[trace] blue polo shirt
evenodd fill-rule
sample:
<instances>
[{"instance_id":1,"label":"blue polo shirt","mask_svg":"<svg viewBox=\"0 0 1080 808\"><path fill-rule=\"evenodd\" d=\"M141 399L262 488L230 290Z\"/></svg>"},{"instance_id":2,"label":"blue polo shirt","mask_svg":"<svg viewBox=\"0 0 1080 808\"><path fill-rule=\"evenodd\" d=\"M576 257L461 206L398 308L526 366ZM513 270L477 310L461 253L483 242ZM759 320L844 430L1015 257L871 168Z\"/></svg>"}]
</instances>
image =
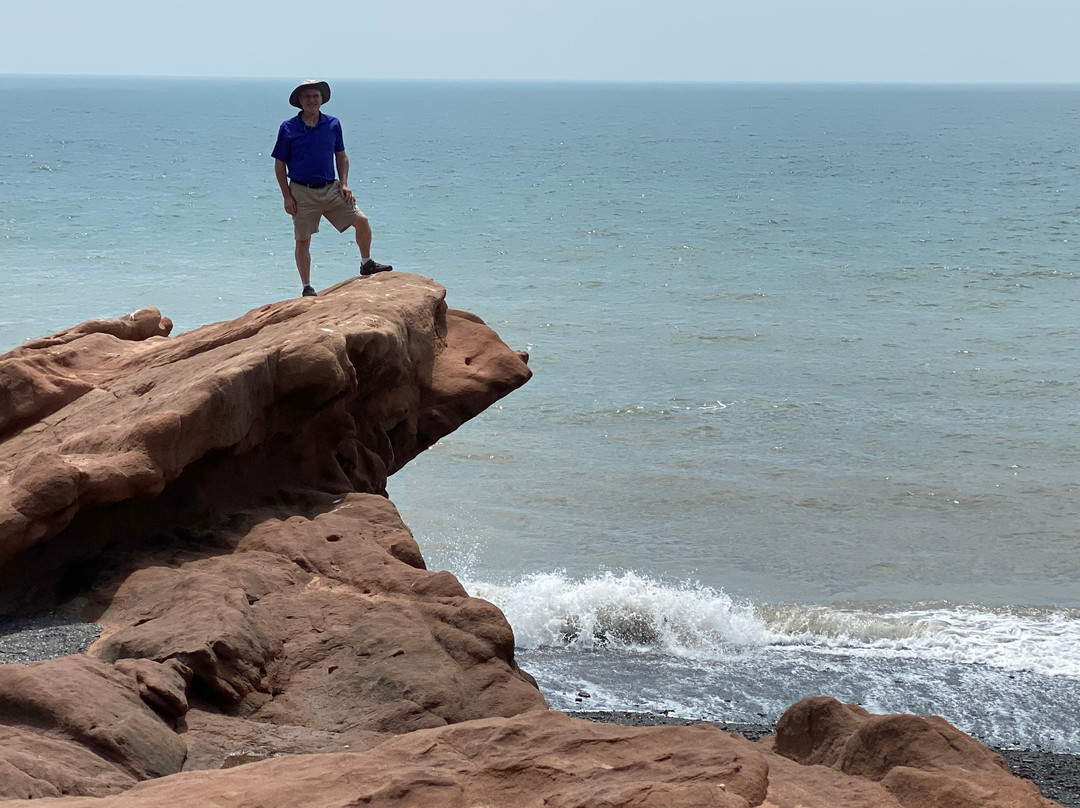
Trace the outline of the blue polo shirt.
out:
<instances>
[{"instance_id":1,"label":"blue polo shirt","mask_svg":"<svg viewBox=\"0 0 1080 808\"><path fill-rule=\"evenodd\" d=\"M338 119L320 112L320 119L314 127L308 127L302 119L302 113L286 120L280 125L276 144L271 156L286 163L289 178L302 182L314 184L333 181L335 177L334 155L344 150L342 130Z\"/></svg>"}]
</instances>

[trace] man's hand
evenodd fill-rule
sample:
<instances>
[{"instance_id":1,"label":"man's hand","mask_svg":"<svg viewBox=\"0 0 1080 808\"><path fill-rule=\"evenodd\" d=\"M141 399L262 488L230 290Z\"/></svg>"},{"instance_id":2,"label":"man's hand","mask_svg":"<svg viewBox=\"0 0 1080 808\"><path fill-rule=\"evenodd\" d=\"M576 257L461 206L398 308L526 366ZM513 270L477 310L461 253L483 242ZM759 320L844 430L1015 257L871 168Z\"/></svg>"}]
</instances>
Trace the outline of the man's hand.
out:
<instances>
[{"instance_id":1,"label":"man's hand","mask_svg":"<svg viewBox=\"0 0 1080 808\"><path fill-rule=\"evenodd\" d=\"M355 197L352 191L345 184L341 184L340 190L344 200L347 204L351 205L355 204Z\"/></svg>"},{"instance_id":2,"label":"man's hand","mask_svg":"<svg viewBox=\"0 0 1080 808\"><path fill-rule=\"evenodd\" d=\"M296 202L291 193L288 180L286 163L279 159L275 159L274 169L276 178L283 197L285 212L291 216L295 215L297 208Z\"/></svg>"}]
</instances>

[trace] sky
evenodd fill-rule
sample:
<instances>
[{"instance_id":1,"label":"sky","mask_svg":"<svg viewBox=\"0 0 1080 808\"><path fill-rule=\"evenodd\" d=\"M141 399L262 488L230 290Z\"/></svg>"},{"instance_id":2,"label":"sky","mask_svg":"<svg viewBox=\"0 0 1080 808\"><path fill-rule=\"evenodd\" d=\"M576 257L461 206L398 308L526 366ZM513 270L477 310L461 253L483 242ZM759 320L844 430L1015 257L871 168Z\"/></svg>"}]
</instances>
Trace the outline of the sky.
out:
<instances>
[{"instance_id":1,"label":"sky","mask_svg":"<svg viewBox=\"0 0 1080 808\"><path fill-rule=\"evenodd\" d=\"M0 0L0 74L109 75L317 78L761 82L1080 83L1080 0L655 0L547 0L521 3L514 0L410 0L286 2L267 0Z\"/></svg>"}]
</instances>

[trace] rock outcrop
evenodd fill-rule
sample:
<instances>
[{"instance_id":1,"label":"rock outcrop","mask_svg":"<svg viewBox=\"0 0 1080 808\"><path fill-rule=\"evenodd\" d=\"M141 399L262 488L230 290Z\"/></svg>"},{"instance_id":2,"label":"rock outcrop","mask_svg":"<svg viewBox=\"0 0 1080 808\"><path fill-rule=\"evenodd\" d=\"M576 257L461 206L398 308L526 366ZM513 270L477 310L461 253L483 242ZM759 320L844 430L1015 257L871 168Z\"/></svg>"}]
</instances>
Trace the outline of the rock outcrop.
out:
<instances>
[{"instance_id":1,"label":"rock outcrop","mask_svg":"<svg viewBox=\"0 0 1080 808\"><path fill-rule=\"evenodd\" d=\"M634 728L594 724L548 711L534 681L515 664L513 632L496 606L470 596L450 573L429 571L415 541L385 493L386 478L429 446L529 379L527 357L506 347L479 318L445 307L443 288L429 279L397 272L346 282L315 297L285 301L172 338L168 320L150 308L123 319L92 321L0 356L0 612L60 607L100 624L102 634L86 653L23 665L0 665L0 798L64 806L519 806L1047 806L1031 784L1012 777L998 757L939 719L869 715L859 708L821 699L799 702L779 723L776 738L754 743L709 727Z\"/></svg>"},{"instance_id":2,"label":"rock outcrop","mask_svg":"<svg viewBox=\"0 0 1080 808\"><path fill-rule=\"evenodd\" d=\"M125 319L94 321L20 347L0 359L0 558L5 610L65 604L103 627L89 655L0 668L0 714L16 748L50 747L98 761L84 766L31 766L24 752L7 758L12 777L0 777L0 796L40 797L52 793L99 795L191 766L218 767L240 748L257 755L363 748L388 734L545 707L534 681L515 666L513 633L498 608L469 596L452 575L427 570L420 550L385 494L386 478L424 449L530 378L525 356L508 348L477 317L446 308L443 287L423 277L397 273L344 283L322 295L265 306L240 318L169 338L170 323L151 309Z\"/></svg>"},{"instance_id":3,"label":"rock outcrop","mask_svg":"<svg viewBox=\"0 0 1080 808\"><path fill-rule=\"evenodd\" d=\"M443 287L417 275L390 273L339 285L318 298L302 298L264 306L234 321L214 324L169 339L170 322L149 308L121 320L97 320L23 346L0 358L0 579L8 610L17 596L55 596L41 590L48 584L64 585L64 574L42 581L42 573L67 565L69 590L85 584L86 562L98 559L103 548L218 516L270 505L286 505L284 513L302 512L299 502L326 509L328 495L354 492L385 493L386 478L430 445L530 378L525 356L506 347L477 317L445 307Z\"/></svg>"},{"instance_id":4,"label":"rock outcrop","mask_svg":"<svg viewBox=\"0 0 1080 808\"><path fill-rule=\"evenodd\" d=\"M140 784L120 795L103 800L72 798L40 801L40 805L73 808L156 808L163 805L229 805L235 808L272 808L301 805L307 808L411 808L489 806L583 808L629 806L645 808L939 808L1049 808L1054 804L1040 797L1032 784L1011 777L1005 770L982 770L978 752L970 762L950 756L946 783L933 783L928 791L913 790L896 779L890 784L819 765L804 765L770 751L766 742L758 744L708 726L632 728L573 719L556 712L536 712L512 718L487 719L404 734L365 751L277 757L221 771L184 773ZM933 763L930 770L912 770L932 780L940 769Z\"/></svg>"}]
</instances>

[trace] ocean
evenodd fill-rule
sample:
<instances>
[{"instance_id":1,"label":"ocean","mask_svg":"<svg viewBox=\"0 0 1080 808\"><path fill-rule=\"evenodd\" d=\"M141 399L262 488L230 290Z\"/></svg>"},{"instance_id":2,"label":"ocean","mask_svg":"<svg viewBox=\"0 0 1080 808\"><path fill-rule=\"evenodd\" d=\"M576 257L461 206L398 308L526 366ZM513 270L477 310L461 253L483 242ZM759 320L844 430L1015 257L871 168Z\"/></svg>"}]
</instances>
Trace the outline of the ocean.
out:
<instances>
[{"instance_id":1,"label":"ocean","mask_svg":"<svg viewBox=\"0 0 1080 808\"><path fill-rule=\"evenodd\" d=\"M651 711L728 722L773 721L798 697L825 693L879 712L934 713L994 745L1080 753L1080 146L1080 87L988 87L364 82L335 80L326 112L341 118L352 166L351 185L374 227L374 258L443 282L451 306L475 312L530 358L534 380L422 455L390 481L390 493L434 569L448 569L504 610L515 630L519 658L555 708ZM269 157L293 81L28 77L0 76L0 259L9 279L0 307L1 348L90 319L157 305L182 331L299 294L291 237ZM357 273L356 246L326 224L313 241L313 283L321 289Z\"/></svg>"}]
</instances>

